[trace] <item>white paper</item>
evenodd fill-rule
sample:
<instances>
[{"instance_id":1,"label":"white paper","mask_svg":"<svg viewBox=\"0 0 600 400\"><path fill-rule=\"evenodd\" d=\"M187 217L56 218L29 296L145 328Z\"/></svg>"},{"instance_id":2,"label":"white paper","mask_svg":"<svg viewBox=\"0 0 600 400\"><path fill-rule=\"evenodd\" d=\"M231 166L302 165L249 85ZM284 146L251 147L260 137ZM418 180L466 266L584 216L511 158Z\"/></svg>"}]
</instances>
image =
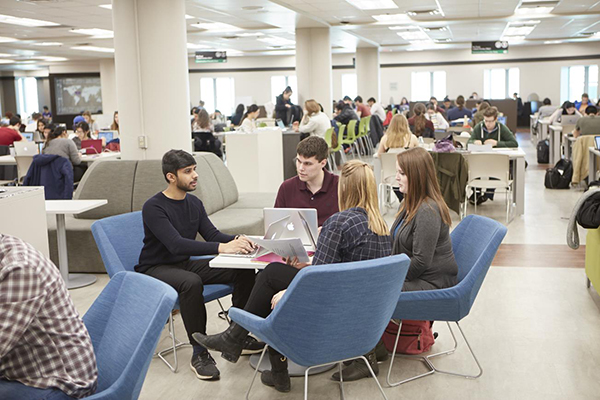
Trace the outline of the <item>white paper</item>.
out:
<instances>
[{"instance_id":1,"label":"white paper","mask_svg":"<svg viewBox=\"0 0 600 400\"><path fill-rule=\"evenodd\" d=\"M300 238L296 238L280 239L270 240L255 238L253 238L252 241L266 249L282 257L290 257L292 258L297 257L299 262L310 262L310 259L304 247Z\"/></svg>"}]
</instances>

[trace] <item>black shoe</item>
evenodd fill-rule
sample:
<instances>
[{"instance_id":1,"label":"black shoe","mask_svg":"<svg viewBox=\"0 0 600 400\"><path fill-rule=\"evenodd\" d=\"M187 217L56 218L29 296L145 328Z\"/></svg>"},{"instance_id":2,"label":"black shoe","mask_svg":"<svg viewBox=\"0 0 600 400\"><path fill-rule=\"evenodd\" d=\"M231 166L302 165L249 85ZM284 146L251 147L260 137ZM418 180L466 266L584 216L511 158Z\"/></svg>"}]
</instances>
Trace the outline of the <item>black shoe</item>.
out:
<instances>
[{"instance_id":1,"label":"black shoe","mask_svg":"<svg viewBox=\"0 0 600 400\"><path fill-rule=\"evenodd\" d=\"M220 377L220 373L216 366L216 363L208 351L195 355L192 357L190 365L191 368L199 379L206 380L218 380Z\"/></svg>"},{"instance_id":2,"label":"black shoe","mask_svg":"<svg viewBox=\"0 0 600 400\"><path fill-rule=\"evenodd\" d=\"M475 194L473 194L469 197L468 202L469 200L469 204L474 205L475 205Z\"/></svg>"},{"instance_id":3,"label":"black shoe","mask_svg":"<svg viewBox=\"0 0 600 400\"><path fill-rule=\"evenodd\" d=\"M359 358L360 359L353 360L350 365L343 368L342 373L343 381L345 382L354 381L371 376L370 372L363 359ZM379 372L379 367L377 363L377 359L375 353L375 349L374 349L366 355L365 355L376 377ZM339 382L340 378L339 372L337 372L332 375L331 379Z\"/></svg>"},{"instance_id":4,"label":"black shoe","mask_svg":"<svg viewBox=\"0 0 600 400\"><path fill-rule=\"evenodd\" d=\"M274 388L280 392L289 392L291 389L291 383L288 370L288 363L287 358L271 348L268 349L270 364L271 362L271 370L266 370L261 373L261 382L266 385Z\"/></svg>"},{"instance_id":5,"label":"black shoe","mask_svg":"<svg viewBox=\"0 0 600 400\"><path fill-rule=\"evenodd\" d=\"M389 357L389 353L383 342L383 340L380 340L375 348L375 353L377 362L382 362L386 361Z\"/></svg>"},{"instance_id":6,"label":"black shoe","mask_svg":"<svg viewBox=\"0 0 600 400\"><path fill-rule=\"evenodd\" d=\"M488 200L488 197L486 195L482 195L477 198L477 205L480 205Z\"/></svg>"},{"instance_id":7,"label":"black shoe","mask_svg":"<svg viewBox=\"0 0 600 400\"><path fill-rule=\"evenodd\" d=\"M221 357L233 363L237 362L242 352L244 342L249 332L235 323L232 323L228 329L220 334L212 335L206 335L196 332L192 334L193 339L199 344L211 350L220 351L221 353Z\"/></svg>"},{"instance_id":8,"label":"black shoe","mask_svg":"<svg viewBox=\"0 0 600 400\"><path fill-rule=\"evenodd\" d=\"M247 355L256 354L262 352L266 344L249 335L248 335L244 341L242 350L241 355Z\"/></svg>"}]
</instances>

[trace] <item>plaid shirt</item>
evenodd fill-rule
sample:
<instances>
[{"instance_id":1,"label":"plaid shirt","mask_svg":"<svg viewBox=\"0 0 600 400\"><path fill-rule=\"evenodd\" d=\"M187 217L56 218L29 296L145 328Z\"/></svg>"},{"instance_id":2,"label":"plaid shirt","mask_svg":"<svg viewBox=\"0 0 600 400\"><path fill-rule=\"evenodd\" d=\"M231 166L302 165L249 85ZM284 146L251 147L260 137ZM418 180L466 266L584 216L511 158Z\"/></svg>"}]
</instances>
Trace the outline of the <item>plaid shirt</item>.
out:
<instances>
[{"instance_id":1,"label":"plaid shirt","mask_svg":"<svg viewBox=\"0 0 600 400\"><path fill-rule=\"evenodd\" d=\"M317 247L312 264L315 265L367 260L389 256L391 252L391 240L389 235L379 236L372 232L368 227L368 217L365 210L357 206L335 214L325 221L318 239Z\"/></svg>"},{"instance_id":2,"label":"plaid shirt","mask_svg":"<svg viewBox=\"0 0 600 400\"><path fill-rule=\"evenodd\" d=\"M97 384L97 370L95 357L90 337L72 302L58 269L45 257L38 252L30 245L15 237L0 234L0 378L19 382L35 388L56 388L75 398L80 398L94 394Z\"/></svg>"}]
</instances>

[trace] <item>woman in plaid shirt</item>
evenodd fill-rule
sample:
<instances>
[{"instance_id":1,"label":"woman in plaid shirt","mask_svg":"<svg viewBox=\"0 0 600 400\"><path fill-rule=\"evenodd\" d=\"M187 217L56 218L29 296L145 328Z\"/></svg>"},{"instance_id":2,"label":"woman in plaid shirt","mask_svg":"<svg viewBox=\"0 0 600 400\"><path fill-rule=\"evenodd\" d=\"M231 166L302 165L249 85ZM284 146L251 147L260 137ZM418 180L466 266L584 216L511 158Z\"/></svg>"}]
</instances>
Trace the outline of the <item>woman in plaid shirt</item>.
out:
<instances>
[{"instance_id":1,"label":"woman in plaid shirt","mask_svg":"<svg viewBox=\"0 0 600 400\"><path fill-rule=\"evenodd\" d=\"M312 265L340 263L380 258L391 255L391 242L388 229L379 211L375 178L371 167L362 161L352 160L343 166L338 186L339 212L327 219L322 227ZM287 260L287 264L279 263L271 263L259 274L247 304L245 310L261 317L266 318L284 295L285 291L299 270L311 264L307 263L300 263L296 260ZM210 349L222 352L222 357L235 363L241 354L243 342L248 333L243 327L233 323L226 331L220 334L207 336L199 333L193 333L194 340ZM290 392L290 382L286 357L280 354L275 350L269 347L269 356L272 368L262 373L261 380L266 386L274 386L279 392ZM378 369L374 351L367 357L376 373Z\"/></svg>"}]
</instances>

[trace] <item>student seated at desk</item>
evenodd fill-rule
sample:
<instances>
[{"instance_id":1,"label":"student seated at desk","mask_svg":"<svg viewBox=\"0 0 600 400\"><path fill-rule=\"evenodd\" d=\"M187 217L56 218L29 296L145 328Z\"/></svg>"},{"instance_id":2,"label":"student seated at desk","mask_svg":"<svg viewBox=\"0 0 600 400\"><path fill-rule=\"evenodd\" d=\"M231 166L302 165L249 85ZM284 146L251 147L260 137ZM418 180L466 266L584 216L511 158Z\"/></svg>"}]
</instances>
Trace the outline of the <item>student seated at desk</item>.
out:
<instances>
[{"instance_id":1,"label":"student seated at desk","mask_svg":"<svg viewBox=\"0 0 600 400\"><path fill-rule=\"evenodd\" d=\"M0 145L6 146L10 146L16 141L26 140L20 131L21 123L21 119L16 116L12 116L9 120L9 125L5 127L0 127Z\"/></svg>"},{"instance_id":2,"label":"student seated at desk","mask_svg":"<svg viewBox=\"0 0 600 400\"><path fill-rule=\"evenodd\" d=\"M90 129L88 123L84 121L78 123L75 127L75 133L76 135L72 140L75 144L78 150L81 150L81 144L83 140L88 140L92 139Z\"/></svg>"},{"instance_id":3,"label":"student seated at desk","mask_svg":"<svg viewBox=\"0 0 600 400\"><path fill-rule=\"evenodd\" d=\"M97 122L93 119L90 111L86 111L81 114L87 123L92 134L96 136L98 135L99 129Z\"/></svg>"},{"instance_id":4,"label":"student seated at desk","mask_svg":"<svg viewBox=\"0 0 600 400\"><path fill-rule=\"evenodd\" d=\"M439 111L439 107L434 104L427 104L427 113L425 114L426 118L432 122L435 130L444 130L448 128L449 124L444 117Z\"/></svg>"},{"instance_id":5,"label":"student seated at desk","mask_svg":"<svg viewBox=\"0 0 600 400\"><path fill-rule=\"evenodd\" d=\"M589 97L587 93L583 93L581 97L581 101L579 102L575 101L575 105L580 113L584 114L586 110L588 105L594 105L590 102Z\"/></svg>"},{"instance_id":6,"label":"student seated at desk","mask_svg":"<svg viewBox=\"0 0 600 400\"><path fill-rule=\"evenodd\" d=\"M356 96L354 100L354 102L356 106L356 112L359 118L363 118L371 115L370 107L364 104L363 100L361 96Z\"/></svg>"},{"instance_id":7,"label":"student seated at desk","mask_svg":"<svg viewBox=\"0 0 600 400\"><path fill-rule=\"evenodd\" d=\"M211 152L221 158L223 157L222 146L221 141L214 137L209 115L205 108L197 111L197 118L194 124L195 129L192 133L192 138L194 141L194 151L198 152L202 151L207 152Z\"/></svg>"},{"instance_id":8,"label":"student seated at desk","mask_svg":"<svg viewBox=\"0 0 600 400\"><path fill-rule=\"evenodd\" d=\"M470 119L472 118L472 111L465 107L465 101L464 96L461 95L456 98L456 107L452 108L446 112L447 121L451 122L466 117Z\"/></svg>"},{"instance_id":9,"label":"student seated at desk","mask_svg":"<svg viewBox=\"0 0 600 400\"><path fill-rule=\"evenodd\" d=\"M325 113L321 111L321 106L314 99L306 100L304 107L305 107L304 116L300 124L295 129L303 134L303 138L310 136L316 136L324 138L326 131L332 126L329 118Z\"/></svg>"},{"instance_id":10,"label":"student seated at desk","mask_svg":"<svg viewBox=\"0 0 600 400\"><path fill-rule=\"evenodd\" d=\"M565 115L576 115L580 117L583 115L575 108L575 104L567 100L562 106L562 107L554 111L550 118L550 125L561 125L562 118L561 117ZM567 133L569 132L564 132Z\"/></svg>"},{"instance_id":11,"label":"student seated at desk","mask_svg":"<svg viewBox=\"0 0 600 400\"><path fill-rule=\"evenodd\" d=\"M485 101L481 101L483 102L477 104L477 111L473 116L472 121L473 127L477 125L483 121L484 120L484 116L483 115L484 111L490 107L489 103Z\"/></svg>"},{"instance_id":12,"label":"student seated at desk","mask_svg":"<svg viewBox=\"0 0 600 400\"><path fill-rule=\"evenodd\" d=\"M248 108L246 112L243 116L239 130L244 133L253 133L256 129L256 119L258 116L260 111L258 106L255 104L251 104Z\"/></svg>"},{"instance_id":13,"label":"student seated at desk","mask_svg":"<svg viewBox=\"0 0 600 400\"><path fill-rule=\"evenodd\" d=\"M410 131L407 119L403 114L396 114L392 119L390 124L384 135L380 141L379 147L377 153L378 156L387 152L391 149L401 149L417 147L419 144L418 138Z\"/></svg>"},{"instance_id":14,"label":"student seated at desk","mask_svg":"<svg viewBox=\"0 0 600 400\"><path fill-rule=\"evenodd\" d=\"M279 188L274 207L279 208L313 208L317 209L318 223L320 227L332 215L338 212L338 185L339 177L324 169L327 162L329 148L325 140L319 137L311 136L301 141L297 146L296 166L298 175L284 181Z\"/></svg>"},{"instance_id":15,"label":"student seated at desk","mask_svg":"<svg viewBox=\"0 0 600 400\"><path fill-rule=\"evenodd\" d=\"M390 255L391 249L390 236L377 204L377 189L373 172L369 164L356 160L352 160L343 165L339 187L339 212L330 217L322 227L312 265L330 264L375 259ZM249 312L264 318L268 316L285 294L287 288L299 271L311 263L300 263L295 259L287 260L287 264L279 263L271 263L258 275L256 284L244 309ZM245 329L233 322L228 329L220 334L207 336L203 333L194 333L194 339L208 348L222 353L222 357L232 362L237 362L241 352L244 339L249 333ZM272 369L263 372L261 378L262 383L281 392L290 392L291 386L286 357L270 347L268 351ZM376 375L379 370L374 349L365 356ZM356 380L370 375L366 374L354 374L350 380Z\"/></svg>"},{"instance_id":16,"label":"student seated at desk","mask_svg":"<svg viewBox=\"0 0 600 400\"><path fill-rule=\"evenodd\" d=\"M245 108L243 104L239 104L236 108L235 113L230 117L231 123L234 126L239 126L244 115L244 110Z\"/></svg>"},{"instance_id":17,"label":"student seated at desk","mask_svg":"<svg viewBox=\"0 0 600 400\"><path fill-rule=\"evenodd\" d=\"M370 108L371 115L377 115L382 122L386 120L386 112L381 104L377 103L375 98L372 97L367 100L367 102Z\"/></svg>"},{"instance_id":18,"label":"student seated at desk","mask_svg":"<svg viewBox=\"0 0 600 400\"><path fill-rule=\"evenodd\" d=\"M575 128L573 132L573 137L578 137L581 135L600 135L600 117L596 114L598 114L598 109L594 105L590 105L586 108L585 113L586 115L578 120Z\"/></svg>"},{"instance_id":19,"label":"student seated at desk","mask_svg":"<svg viewBox=\"0 0 600 400\"><path fill-rule=\"evenodd\" d=\"M74 305L58 268L30 245L15 237L0 234L0 313L2 320L0 327L0 399L44 400L48 399L61 400L84 398L95 393L97 387L98 373L94 351L89 334Z\"/></svg>"},{"instance_id":20,"label":"student seated at desk","mask_svg":"<svg viewBox=\"0 0 600 400\"><path fill-rule=\"evenodd\" d=\"M48 121L42 118L37 121L37 127L35 131L34 132L34 141L37 142L43 142L47 139L47 134L46 130L48 130L48 134L51 130L49 126L50 125Z\"/></svg>"},{"instance_id":21,"label":"student seated at desk","mask_svg":"<svg viewBox=\"0 0 600 400\"><path fill-rule=\"evenodd\" d=\"M135 270L160 280L170 285L178 292L182 319L193 349L191 368L199 379L210 380L218 379L220 374L215 362L206 349L197 343L192 337L193 332L206 333L206 309L204 303L203 290L204 284L234 284L233 301L235 307L244 308L254 284L254 270L245 270L210 268L208 259L191 260L189 256L213 255L223 253L247 253L253 250L254 246L250 240L240 235L236 236L221 233L211 222L200 199L188 193L195 190L199 177L196 171L196 162L192 155L182 150L170 150L162 158L162 170L168 185L167 189L158 193L145 202L142 211L144 231L143 247ZM260 352L265 346L245 336L242 340L244 349L253 352ZM195 240L198 232L206 242Z\"/></svg>"},{"instance_id":22,"label":"student seated at desk","mask_svg":"<svg viewBox=\"0 0 600 400\"><path fill-rule=\"evenodd\" d=\"M476 125L473 129L469 143L480 144L489 144L493 147L518 147L518 143L513 134L505 125L497 121L498 115L498 111L496 107L489 107L483 112L484 119L483 123Z\"/></svg>"},{"instance_id":23,"label":"student seated at desk","mask_svg":"<svg viewBox=\"0 0 600 400\"><path fill-rule=\"evenodd\" d=\"M427 112L425 105L421 103L417 103L414 107L413 111L415 115L407 120L411 130L417 137L435 138L434 132L435 128L432 122L427 119L425 115Z\"/></svg>"},{"instance_id":24,"label":"student seated at desk","mask_svg":"<svg viewBox=\"0 0 600 400\"><path fill-rule=\"evenodd\" d=\"M79 182L87 169L87 165L83 164L75 143L74 140L69 140L65 127L59 126L49 133L46 141L42 150L42 154L54 154L68 159L71 163L73 167L73 178L74 182Z\"/></svg>"},{"instance_id":25,"label":"student seated at desk","mask_svg":"<svg viewBox=\"0 0 600 400\"><path fill-rule=\"evenodd\" d=\"M548 97L543 100L543 106L539 108L538 118L541 119L546 118L552 116L555 111L556 111L557 107L551 105L551 101Z\"/></svg>"}]
</instances>

